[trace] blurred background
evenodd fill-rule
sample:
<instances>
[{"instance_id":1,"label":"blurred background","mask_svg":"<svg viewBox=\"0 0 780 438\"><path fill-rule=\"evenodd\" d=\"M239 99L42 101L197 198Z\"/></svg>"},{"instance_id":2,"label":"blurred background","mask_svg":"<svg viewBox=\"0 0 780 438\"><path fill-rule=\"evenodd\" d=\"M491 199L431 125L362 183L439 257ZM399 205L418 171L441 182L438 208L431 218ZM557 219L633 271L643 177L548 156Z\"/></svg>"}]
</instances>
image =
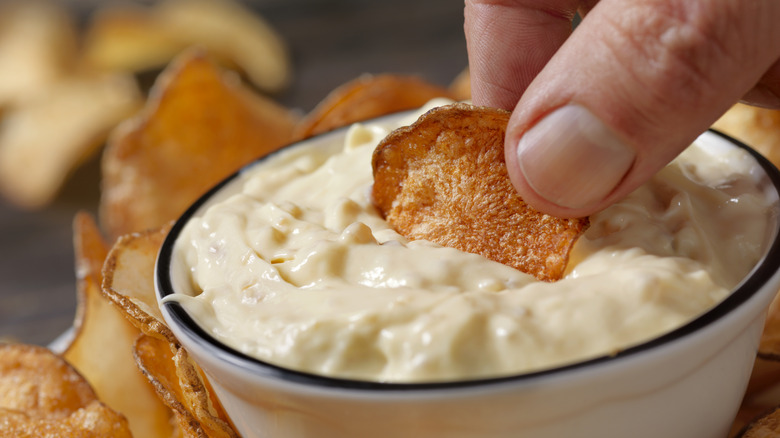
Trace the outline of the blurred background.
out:
<instances>
[{"instance_id":1,"label":"blurred background","mask_svg":"<svg viewBox=\"0 0 780 438\"><path fill-rule=\"evenodd\" d=\"M431 83L448 87L468 65L463 30L463 2L451 0L320 0L256 0L242 4L248 12L264 18L276 32L290 53L291 69L288 86L269 93L278 103L306 114L334 88L365 73L396 73L416 75ZM74 169L51 200L42 205L25 206L0 197L0 339L46 345L72 325L76 309L76 292L72 237L72 220L77 211L84 210L96 214L99 197L99 152ZM29 51L16 49L12 31L20 23L9 20L10 13L0 14L0 95L4 88L16 88L13 75L31 78L34 72L13 71L19 58ZM78 32L78 44L85 44L83 38L100 12L115 5L104 1L71 0L57 2L73 20ZM3 130L10 132L13 105L3 107L0 99L0 149L9 141ZM154 67L131 72L143 92L152 84L160 68ZM0 150L0 167L13 165L17 172L26 173L39 165L35 162L11 163ZM57 137L58 127L43 123L27 127ZM135 2L132 6L153 7L156 2ZM9 2L0 0L0 8L9 6Z\"/></svg>"}]
</instances>

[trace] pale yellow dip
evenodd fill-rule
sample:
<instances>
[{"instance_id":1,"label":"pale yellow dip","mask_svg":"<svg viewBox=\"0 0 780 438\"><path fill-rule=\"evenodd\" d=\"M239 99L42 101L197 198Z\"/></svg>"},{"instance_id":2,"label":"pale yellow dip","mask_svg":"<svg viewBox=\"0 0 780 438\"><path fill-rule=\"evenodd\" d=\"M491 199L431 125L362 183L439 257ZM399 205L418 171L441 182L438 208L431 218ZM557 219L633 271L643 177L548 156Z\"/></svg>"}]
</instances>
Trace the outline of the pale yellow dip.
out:
<instances>
[{"instance_id":1,"label":"pale yellow dip","mask_svg":"<svg viewBox=\"0 0 780 438\"><path fill-rule=\"evenodd\" d=\"M186 225L175 250L184 283L193 290L172 296L214 337L244 353L281 366L329 376L393 382L422 382L489 377L542 369L615 352L681 326L722 300L760 259L769 236L769 211L777 201L764 193L767 183L753 158L738 148L728 148L709 153L696 144L644 186L617 204L591 217L591 227L576 245L566 278L547 284L494 261L422 241L409 242L388 227L371 204L369 196L372 181L371 154L391 127L355 125L343 136L335 135L328 144L291 149L266 160L243 176L233 189L243 191L213 206Z\"/></svg>"}]
</instances>

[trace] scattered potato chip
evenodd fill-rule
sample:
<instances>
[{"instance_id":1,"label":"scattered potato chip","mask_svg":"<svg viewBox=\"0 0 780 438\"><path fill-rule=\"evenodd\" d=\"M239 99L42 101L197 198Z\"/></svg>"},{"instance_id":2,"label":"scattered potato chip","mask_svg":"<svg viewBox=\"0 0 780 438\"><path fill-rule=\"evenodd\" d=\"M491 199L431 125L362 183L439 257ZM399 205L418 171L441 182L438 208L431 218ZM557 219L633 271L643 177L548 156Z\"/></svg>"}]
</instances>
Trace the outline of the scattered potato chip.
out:
<instances>
[{"instance_id":1,"label":"scattered potato chip","mask_svg":"<svg viewBox=\"0 0 780 438\"><path fill-rule=\"evenodd\" d=\"M102 402L126 417L134 437L169 438L173 435L170 411L158 398L153 388L137 367L132 352L133 346L140 333L108 299L101 293L102 267L109 250L92 217L86 213L79 213L74 220L74 241L78 290L78 312L75 324L75 337L63 354L64 358L86 378Z\"/></svg>"},{"instance_id":2,"label":"scattered potato chip","mask_svg":"<svg viewBox=\"0 0 780 438\"><path fill-rule=\"evenodd\" d=\"M132 232L158 227L176 218L205 191L247 163L288 143L296 120L291 112L268 99L253 93L241 85L237 77L221 71L200 52L192 51L182 55L159 77L144 111L138 117L119 125L103 154L102 177L101 221L110 236L115 237Z\"/></svg>"},{"instance_id":3,"label":"scattered potato chip","mask_svg":"<svg viewBox=\"0 0 780 438\"><path fill-rule=\"evenodd\" d=\"M176 37L161 21L156 18L151 8L111 3L97 10L91 17L84 40L83 59L88 68L100 71L118 71L135 72L159 68L163 67L190 44Z\"/></svg>"},{"instance_id":4,"label":"scattered potato chip","mask_svg":"<svg viewBox=\"0 0 780 438\"><path fill-rule=\"evenodd\" d=\"M780 438L780 407L777 407L770 412L755 419L746 425L734 438Z\"/></svg>"},{"instance_id":5,"label":"scattered potato chip","mask_svg":"<svg viewBox=\"0 0 780 438\"><path fill-rule=\"evenodd\" d=\"M333 90L317 106L296 128L294 138L303 139L354 123L401 111L419 108L431 99L438 97L455 98L453 94L441 87L428 83L417 77L386 74L380 75L364 75Z\"/></svg>"},{"instance_id":6,"label":"scattered potato chip","mask_svg":"<svg viewBox=\"0 0 780 438\"><path fill-rule=\"evenodd\" d=\"M32 418L19 411L0 408L0 436L18 438L58 438L67 437L90 438L129 438L133 436L123 422L124 418L98 401L93 401L86 406L75 411L70 416L63 418Z\"/></svg>"},{"instance_id":7,"label":"scattered potato chip","mask_svg":"<svg viewBox=\"0 0 780 438\"><path fill-rule=\"evenodd\" d=\"M530 274L541 280L554 281L563 276L571 247L588 225L588 219L560 219L540 213L527 206L517 194L509 179L504 160L504 135L510 112L502 110L461 104L454 104L430 110L411 126L397 129L380 142L373 156L374 182L372 195L375 204L397 232L412 240L425 239L464 251L478 254Z\"/></svg>"},{"instance_id":8,"label":"scattered potato chip","mask_svg":"<svg viewBox=\"0 0 780 438\"><path fill-rule=\"evenodd\" d=\"M133 351L137 365L154 387L159 397L174 414L179 429L185 437L206 437L207 435L197 420L181 401L181 390L174 363L172 345L166 341L145 335L143 335L137 339Z\"/></svg>"},{"instance_id":9,"label":"scattered potato chip","mask_svg":"<svg viewBox=\"0 0 780 438\"><path fill-rule=\"evenodd\" d=\"M729 435L731 438L744 428L749 424L757 420L760 416L765 415L773 410L780 402L780 393L778 393L780 382L780 362L758 358L755 362L743 400L732 425L732 429Z\"/></svg>"},{"instance_id":10,"label":"scattered potato chip","mask_svg":"<svg viewBox=\"0 0 780 438\"><path fill-rule=\"evenodd\" d=\"M134 353L139 366L143 372L152 383L163 401L175 414L180 429L187 436L199 437L206 436L211 438L232 437L238 436L231 426L227 417L217 399L210 394L196 365L190 361L185 350L160 339L149 336L143 336L136 342Z\"/></svg>"},{"instance_id":11,"label":"scattered potato chip","mask_svg":"<svg viewBox=\"0 0 780 438\"><path fill-rule=\"evenodd\" d=\"M221 403L215 394L213 389L200 368L183 347L178 347L174 356L174 362L181 390L181 394L184 404L199 421L210 437L233 437L237 436Z\"/></svg>"},{"instance_id":12,"label":"scattered potato chip","mask_svg":"<svg viewBox=\"0 0 780 438\"><path fill-rule=\"evenodd\" d=\"M170 32L189 46L203 47L210 53L222 59L233 63L244 72L248 79L261 90L268 92L278 92L287 87L291 78L291 66L286 46L282 39L264 19L236 2L224 0L167 0L158 4L154 12L156 18Z\"/></svg>"},{"instance_id":13,"label":"scattered potato chip","mask_svg":"<svg viewBox=\"0 0 780 438\"><path fill-rule=\"evenodd\" d=\"M103 291L131 322L146 335L136 341L134 351L136 361L164 404L174 411L179 428L185 436L232 437L236 436L219 402L209 389L206 379L188 356L164 322L156 301L154 286L154 267L158 250L168 232L167 227L159 230L122 236L110 251L105 264Z\"/></svg>"},{"instance_id":14,"label":"scattered potato chip","mask_svg":"<svg viewBox=\"0 0 780 438\"><path fill-rule=\"evenodd\" d=\"M73 78L61 81L51 86L44 95L8 110L0 127L0 192L11 201L26 208L39 208L50 202L57 193L69 174L86 159L95 154L113 127L140 107L141 97L133 78L126 76L107 75L91 78Z\"/></svg>"},{"instance_id":15,"label":"scattered potato chip","mask_svg":"<svg viewBox=\"0 0 780 438\"><path fill-rule=\"evenodd\" d=\"M292 77L292 70L286 46L273 28L257 14L236 2L221 0L165 0L147 7L109 4L98 10L93 16L88 28L84 46L84 62L90 69L133 72L161 68L183 50L190 47L201 47L228 67L242 71L247 79L263 91L274 93L286 88Z\"/></svg>"},{"instance_id":16,"label":"scattered potato chip","mask_svg":"<svg viewBox=\"0 0 780 438\"><path fill-rule=\"evenodd\" d=\"M752 147L766 157L777 166L780 166L780 110L763 108L738 103L733 106L714 123L712 127L739 140Z\"/></svg>"},{"instance_id":17,"label":"scattered potato chip","mask_svg":"<svg viewBox=\"0 0 780 438\"><path fill-rule=\"evenodd\" d=\"M59 357L39 347L17 344L0 344L0 406L7 409L13 409L25 412L28 416L62 415L84 406L97 398L88 383L71 367ZM19 381L26 384L19 385Z\"/></svg>"},{"instance_id":18,"label":"scattered potato chip","mask_svg":"<svg viewBox=\"0 0 780 438\"><path fill-rule=\"evenodd\" d=\"M118 437L127 438L132 437L125 418L101 403L85 379L63 359L45 348L18 344L0 344L0 437L26 437L47 438L70 437Z\"/></svg>"},{"instance_id":19,"label":"scattered potato chip","mask_svg":"<svg viewBox=\"0 0 780 438\"><path fill-rule=\"evenodd\" d=\"M166 340L174 345L178 342L173 334L165 324L157 303L154 286L154 267L158 251L168 232L168 226L160 229L125 235L119 238L109 252L102 271L103 276L102 293L119 308L126 318L137 328L147 335Z\"/></svg>"},{"instance_id":20,"label":"scattered potato chip","mask_svg":"<svg viewBox=\"0 0 780 438\"><path fill-rule=\"evenodd\" d=\"M780 296L776 296L768 308L763 330L758 350L758 356L763 359L776 361L780 361Z\"/></svg>"},{"instance_id":21,"label":"scattered potato chip","mask_svg":"<svg viewBox=\"0 0 780 438\"><path fill-rule=\"evenodd\" d=\"M31 0L0 3L0 109L6 106L24 103L32 96L45 95L48 88L63 77L70 68L76 53L76 32L75 27L67 13L58 3L42 1Z\"/></svg>"},{"instance_id":22,"label":"scattered potato chip","mask_svg":"<svg viewBox=\"0 0 780 438\"><path fill-rule=\"evenodd\" d=\"M471 100L471 87L470 72L469 68L465 68L453 81L449 87L449 91L454 95L455 99L460 101L467 100Z\"/></svg>"}]
</instances>

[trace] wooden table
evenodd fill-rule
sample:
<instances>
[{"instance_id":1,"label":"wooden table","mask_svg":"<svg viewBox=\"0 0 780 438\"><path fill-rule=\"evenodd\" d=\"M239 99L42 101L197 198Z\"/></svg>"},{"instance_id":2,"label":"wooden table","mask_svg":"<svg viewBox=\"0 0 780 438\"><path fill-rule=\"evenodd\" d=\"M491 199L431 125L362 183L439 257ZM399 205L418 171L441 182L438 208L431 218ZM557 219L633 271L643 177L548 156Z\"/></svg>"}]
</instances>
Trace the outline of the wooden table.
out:
<instances>
[{"instance_id":1,"label":"wooden table","mask_svg":"<svg viewBox=\"0 0 780 438\"><path fill-rule=\"evenodd\" d=\"M308 111L333 88L363 73L397 73L416 74L432 82L447 86L466 66L467 60L463 30L463 2L455 0L343 0L325 1L303 0L257 0L250 5L272 23L291 47L295 71L294 81L289 90L278 98L280 102L292 108ZM76 299L71 226L74 214L81 209L95 213L99 197L99 164L96 158L79 169L52 205L37 212L22 211L0 199L0 338L45 345L71 326L76 308ZM74 12L83 18L99 1L74 0Z\"/></svg>"}]
</instances>

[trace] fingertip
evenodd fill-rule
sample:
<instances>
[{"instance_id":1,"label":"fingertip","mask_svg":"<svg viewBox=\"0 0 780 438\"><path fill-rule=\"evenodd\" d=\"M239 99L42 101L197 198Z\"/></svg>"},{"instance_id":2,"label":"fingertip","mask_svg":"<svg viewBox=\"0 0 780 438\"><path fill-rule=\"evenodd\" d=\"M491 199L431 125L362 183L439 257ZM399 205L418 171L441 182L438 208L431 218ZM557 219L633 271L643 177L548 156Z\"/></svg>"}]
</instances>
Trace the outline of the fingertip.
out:
<instances>
[{"instance_id":1,"label":"fingertip","mask_svg":"<svg viewBox=\"0 0 780 438\"><path fill-rule=\"evenodd\" d=\"M561 217L572 217L585 216L604 208L621 184L636 160L636 151L625 142L586 108L575 104L569 104L551 112L518 138L512 128L508 129L505 152L508 172L512 182L525 202L542 212Z\"/></svg>"}]
</instances>

